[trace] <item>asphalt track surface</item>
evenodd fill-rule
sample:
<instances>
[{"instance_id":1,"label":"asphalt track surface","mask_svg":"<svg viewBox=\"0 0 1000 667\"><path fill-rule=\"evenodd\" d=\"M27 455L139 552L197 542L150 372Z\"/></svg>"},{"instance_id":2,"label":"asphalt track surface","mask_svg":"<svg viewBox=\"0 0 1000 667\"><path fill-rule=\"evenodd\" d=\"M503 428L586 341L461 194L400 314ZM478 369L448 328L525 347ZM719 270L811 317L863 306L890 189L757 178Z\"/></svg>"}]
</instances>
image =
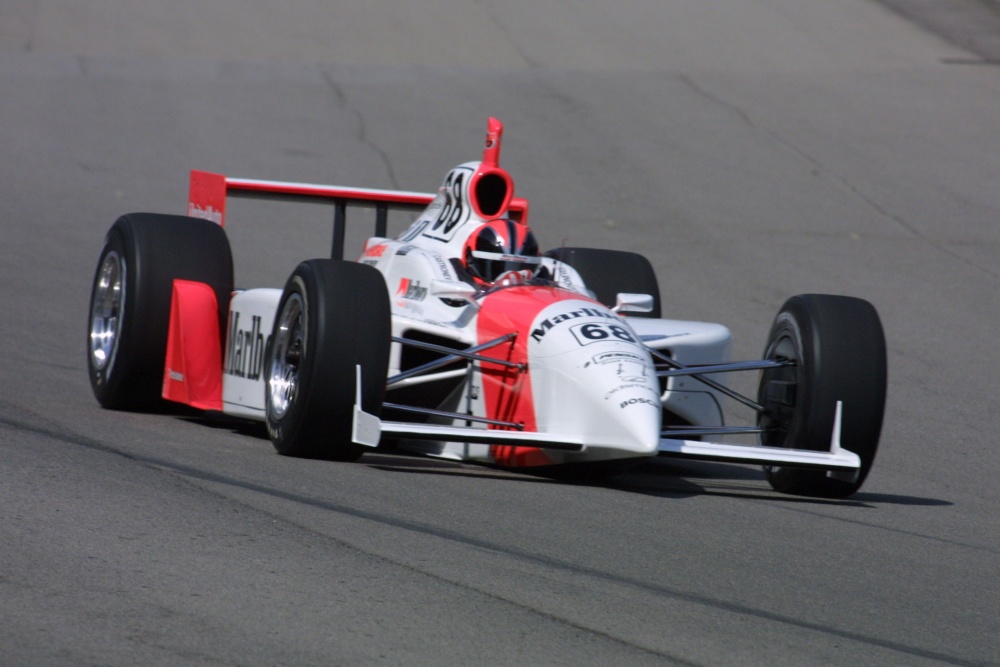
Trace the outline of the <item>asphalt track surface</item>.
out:
<instances>
[{"instance_id":1,"label":"asphalt track surface","mask_svg":"<svg viewBox=\"0 0 1000 667\"><path fill-rule=\"evenodd\" d=\"M351 3L32 1L0 2L0 623L0 665L524 665L1000 665L1000 530L997 353L1000 219L1000 70L980 52L964 49L879 4L861 0L537 2L466 1ZM571 484L472 466L376 453L349 465L282 458L259 432L230 423L103 411L91 396L84 365L88 290L104 234L117 215L132 211L182 212L191 167L247 177L432 191L450 166L478 157L487 115L506 123L503 162L532 206L532 223L543 245L573 244L643 251L657 267L668 315L726 323L736 335L736 356L756 357L773 316L787 296L808 292L850 293L875 303L888 336L890 381L882 448L866 487L847 501L818 501L775 494L755 468L653 461L607 487ZM327 210L243 203L229 224L240 286L280 285L297 262L330 246Z\"/></svg>"}]
</instances>

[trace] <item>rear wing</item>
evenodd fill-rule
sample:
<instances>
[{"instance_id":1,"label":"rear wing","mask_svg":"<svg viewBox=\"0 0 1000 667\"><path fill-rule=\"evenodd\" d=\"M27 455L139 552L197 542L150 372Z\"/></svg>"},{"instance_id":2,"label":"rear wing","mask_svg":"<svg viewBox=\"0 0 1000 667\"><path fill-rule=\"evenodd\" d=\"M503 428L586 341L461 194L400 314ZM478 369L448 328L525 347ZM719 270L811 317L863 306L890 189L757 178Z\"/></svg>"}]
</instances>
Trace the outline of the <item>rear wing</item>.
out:
<instances>
[{"instance_id":1,"label":"rear wing","mask_svg":"<svg viewBox=\"0 0 1000 667\"><path fill-rule=\"evenodd\" d=\"M228 196L297 202L324 202L334 206L334 225L331 258L343 259L347 206L375 208L374 236L383 237L387 235L388 210L422 211L436 198L435 194L404 191L346 187L340 186L233 178L214 173L191 170L187 216L211 220L221 226L225 224L226 201ZM518 222L526 223L528 215L528 200L514 197L509 206L509 215Z\"/></svg>"}]
</instances>

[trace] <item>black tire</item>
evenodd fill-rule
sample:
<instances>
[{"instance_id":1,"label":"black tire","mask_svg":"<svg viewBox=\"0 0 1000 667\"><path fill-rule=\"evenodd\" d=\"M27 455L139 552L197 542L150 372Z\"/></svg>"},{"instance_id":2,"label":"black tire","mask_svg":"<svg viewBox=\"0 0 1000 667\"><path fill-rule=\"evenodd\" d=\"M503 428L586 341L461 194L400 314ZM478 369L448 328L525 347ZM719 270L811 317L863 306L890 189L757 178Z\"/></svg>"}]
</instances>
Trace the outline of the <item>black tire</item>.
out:
<instances>
[{"instance_id":1,"label":"black tire","mask_svg":"<svg viewBox=\"0 0 1000 667\"><path fill-rule=\"evenodd\" d=\"M763 445L822 451L830 449L837 400L842 402L841 446L859 455L862 465L858 479L852 482L830 477L825 472L798 468L765 466L765 472L771 487L781 492L820 497L844 498L857 491L866 479L876 455L884 412L887 378L885 339L880 319L874 307L866 301L851 297L813 294L792 297L782 306L771 328L764 353L764 359L791 359L797 365L762 371L757 400L766 408L758 423L767 430L760 439Z\"/></svg>"},{"instance_id":2,"label":"black tire","mask_svg":"<svg viewBox=\"0 0 1000 667\"><path fill-rule=\"evenodd\" d=\"M150 410L162 408L166 402L161 398L173 281L183 279L207 283L215 289L219 303L220 343L224 343L226 317L233 288L233 268L231 251L224 229L210 221L180 216L145 213L135 213L121 216L108 231L95 274L90 301L88 323L88 371L94 395L104 408L128 410Z\"/></svg>"},{"instance_id":3,"label":"black tire","mask_svg":"<svg viewBox=\"0 0 1000 667\"><path fill-rule=\"evenodd\" d=\"M653 310L648 313L629 312L628 317L640 317L657 318L661 317L661 307L659 289L655 272L648 259L639 254L625 251L589 248L563 247L547 251L544 255L558 260L573 267L583 279L587 287L595 292L598 301L607 306L612 307L616 305L616 295L620 293L650 294L653 298Z\"/></svg>"},{"instance_id":4,"label":"black tire","mask_svg":"<svg viewBox=\"0 0 1000 667\"><path fill-rule=\"evenodd\" d=\"M382 275L373 267L339 260L315 259L300 263L286 283L279 305L265 360L266 388L266 423L269 435L277 451L284 455L347 461L359 458L365 447L353 442L351 437L356 381L356 365L362 368L362 409L371 414L380 415L385 390L390 348L391 318L388 292Z\"/></svg>"}]
</instances>

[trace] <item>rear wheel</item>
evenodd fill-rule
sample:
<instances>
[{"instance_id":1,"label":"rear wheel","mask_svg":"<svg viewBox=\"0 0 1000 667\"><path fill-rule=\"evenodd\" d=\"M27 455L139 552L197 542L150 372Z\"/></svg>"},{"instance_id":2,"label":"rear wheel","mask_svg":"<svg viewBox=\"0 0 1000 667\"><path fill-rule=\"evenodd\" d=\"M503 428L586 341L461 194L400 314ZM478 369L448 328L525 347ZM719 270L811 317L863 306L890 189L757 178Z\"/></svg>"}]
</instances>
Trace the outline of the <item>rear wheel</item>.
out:
<instances>
[{"instance_id":1,"label":"rear wheel","mask_svg":"<svg viewBox=\"0 0 1000 667\"><path fill-rule=\"evenodd\" d=\"M161 398L173 279L183 279L206 283L214 288L219 305L220 333L225 331L225 319L233 286L233 269L231 251L224 231L219 225L205 220L161 214L135 213L120 217L108 232L93 281L88 320L88 371L94 395L103 407L115 409L154 409L164 404Z\"/></svg>"},{"instance_id":2,"label":"rear wheel","mask_svg":"<svg viewBox=\"0 0 1000 667\"><path fill-rule=\"evenodd\" d=\"M762 445L822 451L830 449L837 401L842 402L841 446L859 455L862 464L858 478L852 481L831 477L826 472L788 467L766 466L765 472L772 487L781 492L824 497L846 497L858 490L869 473L877 451L884 410L887 372L884 334L876 309L867 301L851 297L813 294L793 297L784 304L771 327L763 358L794 361L794 365L763 371L759 385L758 400L765 408L758 422L766 431L760 438Z\"/></svg>"},{"instance_id":3,"label":"rear wheel","mask_svg":"<svg viewBox=\"0 0 1000 667\"><path fill-rule=\"evenodd\" d=\"M647 258L639 254L625 251L590 248L562 247L545 252L546 256L556 259L572 267L579 273L587 287L595 293L598 301L607 306L612 307L616 305L616 296L620 293L650 294L654 299L653 310L648 313L629 312L628 317L642 317L659 318L661 314L660 298L658 284L654 269Z\"/></svg>"},{"instance_id":4,"label":"rear wheel","mask_svg":"<svg viewBox=\"0 0 1000 667\"><path fill-rule=\"evenodd\" d=\"M361 405L365 412L379 416L385 391L389 355L391 320L389 299L384 280L378 271L366 265L336 260L315 259L301 263L287 281L278 309L266 357L266 424L271 439L279 454L337 460L355 460L363 453L364 447L352 441L353 407L355 403L356 367L361 366L362 384Z\"/></svg>"}]
</instances>

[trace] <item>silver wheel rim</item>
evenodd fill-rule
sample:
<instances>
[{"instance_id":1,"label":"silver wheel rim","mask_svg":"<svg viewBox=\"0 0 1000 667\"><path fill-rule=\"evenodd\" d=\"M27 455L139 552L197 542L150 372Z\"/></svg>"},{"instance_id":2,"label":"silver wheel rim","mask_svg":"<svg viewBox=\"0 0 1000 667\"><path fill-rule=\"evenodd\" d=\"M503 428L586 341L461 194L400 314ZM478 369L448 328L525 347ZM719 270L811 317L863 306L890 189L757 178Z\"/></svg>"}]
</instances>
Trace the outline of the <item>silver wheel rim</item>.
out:
<instances>
[{"instance_id":1,"label":"silver wheel rim","mask_svg":"<svg viewBox=\"0 0 1000 667\"><path fill-rule=\"evenodd\" d=\"M123 259L116 251L110 251L105 255L94 284L90 322L90 361L93 368L100 372L110 369L114 362L119 338L125 299L126 275L126 267Z\"/></svg>"},{"instance_id":2,"label":"silver wheel rim","mask_svg":"<svg viewBox=\"0 0 1000 667\"><path fill-rule=\"evenodd\" d=\"M272 353L271 362L268 372L268 402L267 406L270 419L282 419L296 399L299 381L299 364L306 344L303 300L299 294L291 294L287 300L281 312L272 343Z\"/></svg>"}]
</instances>

